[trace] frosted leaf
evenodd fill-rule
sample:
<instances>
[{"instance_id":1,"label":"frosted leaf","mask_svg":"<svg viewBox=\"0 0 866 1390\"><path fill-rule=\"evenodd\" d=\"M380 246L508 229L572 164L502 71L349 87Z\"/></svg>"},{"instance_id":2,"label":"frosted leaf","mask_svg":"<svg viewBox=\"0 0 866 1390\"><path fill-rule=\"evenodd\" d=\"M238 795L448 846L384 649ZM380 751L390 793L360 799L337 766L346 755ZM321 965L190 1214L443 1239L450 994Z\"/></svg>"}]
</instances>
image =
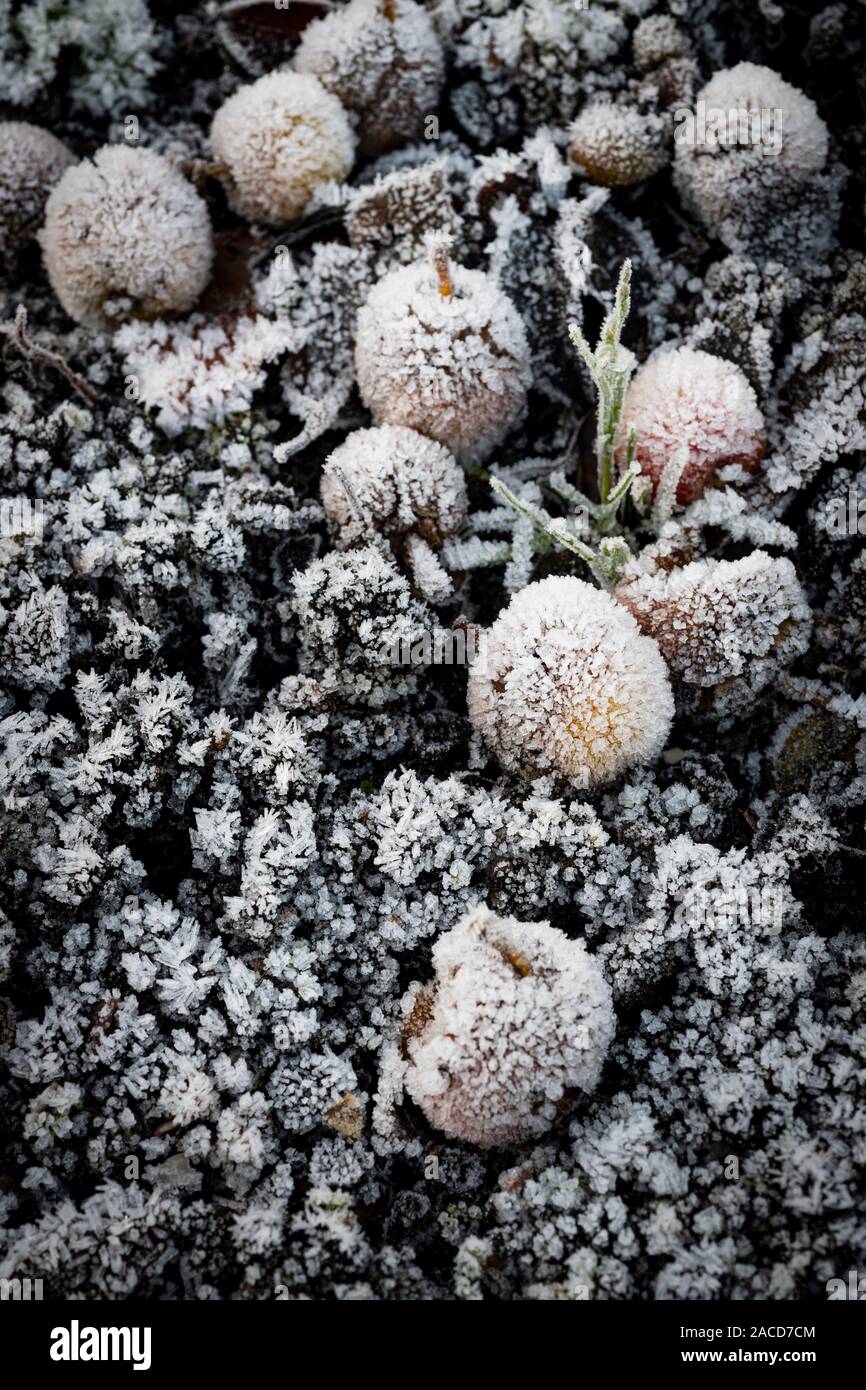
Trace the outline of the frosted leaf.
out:
<instances>
[{"instance_id":1,"label":"frosted leaf","mask_svg":"<svg viewBox=\"0 0 866 1390\"><path fill-rule=\"evenodd\" d=\"M209 279L213 254L212 232L206 205L192 186L160 156L141 146L104 146L92 158L67 169L47 201L45 226L38 236L51 286L71 318L96 327L139 313L152 316L187 310L195 303Z\"/></svg>"},{"instance_id":2,"label":"frosted leaf","mask_svg":"<svg viewBox=\"0 0 866 1390\"><path fill-rule=\"evenodd\" d=\"M628 767L654 759L664 746L673 713L673 700L664 663L654 640L643 637L635 622L608 595L575 578L559 577L535 582L517 594L488 631L485 669L470 668L467 704L471 720L500 762L510 771L526 776L556 773L582 788L613 779Z\"/></svg>"},{"instance_id":3,"label":"frosted leaf","mask_svg":"<svg viewBox=\"0 0 866 1390\"><path fill-rule=\"evenodd\" d=\"M443 229L457 235L461 220L455 210L448 183L449 161L443 157L407 169L399 168L353 190L349 196L346 208L346 227L353 244L375 257L375 270L380 274L393 269L396 265L410 263L423 254L427 234Z\"/></svg>"},{"instance_id":4,"label":"frosted leaf","mask_svg":"<svg viewBox=\"0 0 866 1390\"><path fill-rule=\"evenodd\" d=\"M753 697L798 656L807 651L811 629L811 612L789 559L771 557L759 549L734 562L703 559L679 568L646 571L637 560L615 590L615 597L632 612L643 630L656 639L673 672L688 684L711 692L717 709L742 708L745 697Z\"/></svg>"},{"instance_id":5,"label":"frosted leaf","mask_svg":"<svg viewBox=\"0 0 866 1390\"><path fill-rule=\"evenodd\" d=\"M490 449L514 424L523 410L531 377L525 329L513 305L488 274L448 263L444 246L432 244L431 257L387 274L373 289L357 315L356 368L361 395L378 424L405 425L443 443L459 456L474 456Z\"/></svg>"},{"instance_id":6,"label":"frosted leaf","mask_svg":"<svg viewBox=\"0 0 866 1390\"><path fill-rule=\"evenodd\" d=\"M635 459L656 488L667 465L687 449L686 463L677 488L676 498L682 505L701 496L719 469L732 464L753 472L764 454L764 421L753 390L743 373L731 362L691 348L684 347L659 351L637 371L629 386L623 408L621 440L632 427L636 433ZM623 459L626 446L619 444L618 459Z\"/></svg>"},{"instance_id":7,"label":"frosted leaf","mask_svg":"<svg viewBox=\"0 0 866 1390\"><path fill-rule=\"evenodd\" d=\"M427 11L413 0L352 0L344 7L307 26L292 64L297 72L314 74L357 118L360 151L365 154L378 154L406 143L421 133L425 115L436 113L444 72L443 48Z\"/></svg>"},{"instance_id":8,"label":"frosted leaf","mask_svg":"<svg viewBox=\"0 0 866 1390\"><path fill-rule=\"evenodd\" d=\"M216 159L227 167L226 187L233 208L248 219L276 225L292 221L302 216L318 186L330 180L343 180L352 168L356 143L343 107L312 75L282 71L270 73L234 93L218 110L211 126L211 142Z\"/></svg>"},{"instance_id":9,"label":"frosted leaf","mask_svg":"<svg viewBox=\"0 0 866 1390\"><path fill-rule=\"evenodd\" d=\"M435 976L431 986L413 985L403 1000L403 1044L407 1055L406 1090L433 1126L448 1135L486 1147L518 1143L546 1132L575 1094L594 1090L615 1026L609 987L581 941L573 941L547 923L522 923L480 906L437 939L432 952Z\"/></svg>"}]
</instances>

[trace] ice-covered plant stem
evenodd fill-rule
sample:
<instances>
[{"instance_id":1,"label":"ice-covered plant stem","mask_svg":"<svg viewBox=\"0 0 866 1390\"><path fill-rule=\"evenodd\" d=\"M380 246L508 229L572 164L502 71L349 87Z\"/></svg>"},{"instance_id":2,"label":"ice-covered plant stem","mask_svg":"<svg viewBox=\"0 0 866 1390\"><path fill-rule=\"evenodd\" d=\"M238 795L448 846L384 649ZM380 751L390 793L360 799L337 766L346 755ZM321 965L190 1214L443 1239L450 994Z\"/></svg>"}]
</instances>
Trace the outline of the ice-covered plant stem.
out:
<instances>
[{"instance_id":1,"label":"ice-covered plant stem","mask_svg":"<svg viewBox=\"0 0 866 1390\"><path fill-rule=\"evenodd\" d=\"M632 552L619 520L619 512L641 470L634 461L635 433L629 430L625 462L619 479L615 477L615 455L626 391L636 362L633 354L620 343L630 306L631 261L625 261L620 272L613 307L605 319L595 351L591 349L580 328L572 322L569 327L570 335L588 369L598 394L596 449L598 501L591 499L567 481L562 471L553 474L549 480L550 488L576 509L574 518L554 518L531 500L519 497L498 478L490 482L495 493L536 527L535 549L545 548L545 542L568 549L584 561L602 587L610 588L617 582ZM587 534L598 540L596 549L580 537ZM643 500L636 491L633 495L639 505Z\"/></svg>"},{"instance_id":2,"label":"ice-covered plant stem","mask_svg":"<svg viewBox=\"0 0 866 1390\"><path fill-rule=\"evenodd\" d=\"M636 430L629 425L624 450L620 449L620 465L617 469L617 448L621 440L626 393L636 364L635 355L621 345L621 337L630 308L631 262L627 259L621 268L612 309L604 321L595 350L591 349L582 331L574 322L569 325L569 334L589 372L598 394L596 444L598 501L588 497L567 480L561 469L550 476L547 486L576 510L571 518L555 518L529 498L518 496L500 479L491 479L492 490L535 527L534 551L556 546L570 550L585 562L600 585L609 589L617 583L632 553L633 538L621 522L620 510L629 495L640 517L639 528L658 534L672 513L687 454L680 449L665 468L654 497L649 480L641 477L640 464L635 460ZM586 536L597 541L595 548L580 537Z\"/></svg>"},{"instance_id":3,"label":"ice-covered plant stem","mask_svg":"<svg viewBox=\"0 0 866 1390\"><path fill-rule=\"evenodd\" d=\"M580 327L575 323L569 324L569 334L589 372L598 394L596 443L597 475L599 497L603 508L610 500L614 475L614 455L619 433L625 394L636 364L635 355L621 345L621 336L630 308L631 262L627 258L621 268L612 309L604 321L595 352L591 349ZM626 495L635 474L632 470L635 443L634 432L630 430L622 482L618 489L621 501Z\"/></svg>"}]
</instances>

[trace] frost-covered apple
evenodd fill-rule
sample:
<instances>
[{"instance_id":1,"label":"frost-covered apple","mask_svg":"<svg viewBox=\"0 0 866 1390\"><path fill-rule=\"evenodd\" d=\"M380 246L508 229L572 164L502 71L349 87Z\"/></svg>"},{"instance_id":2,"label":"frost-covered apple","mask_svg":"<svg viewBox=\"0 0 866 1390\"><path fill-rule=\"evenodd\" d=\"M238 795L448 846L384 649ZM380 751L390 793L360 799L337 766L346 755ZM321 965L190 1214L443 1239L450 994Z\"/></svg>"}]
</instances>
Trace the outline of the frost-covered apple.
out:
<instances>
[{"instance_id":1,"label":"frost-covered apple","mask_svg":"<svg viewBox=\"0 0 866 1390\"><path fill-rule=\"evenodd\" d=\"M516 1144L545 1134L571 1099L595 1089L615 1027L610 988L582 941L574 941L546 922L524 923L479 906L438 939L432 950L435 976L430 985L413 984L403 999L403 1046L407 1061L405 1088L433 1126L450 1137L486 1147Z\"/></svg>"},{"instance_id":2,"label":"frost-covered apple","mask_svg":"<svg viewBox=\"0 0 866 1390\"><path fill-rule=\"evenodd\" d=\"M610 187L630 186L649 178L663 168L670 156L671 123L668 118L606 101L593 103L584 108L571 126L569 152L571 158L593 182Z\"/></svg>"},{"instance_id":3,"label":"frost-covered apple","mask_svg":"<svg viewBox=\"0 0 866 1390\"><path fill-rule=\"evenodd\" d=\"M296 71L313 74L357 117L360 152L375 155L409 142L421 133L425 115L435 113L444 74L444 57L440 41L429 15L415 0L351 0L348 5L307 26L293 63Z\"/></svg>"},{"instance_id":4,"label":"frost-covered apple","mask_svg":"<svg viewBox=\"0 0 866 1390\"><path fill-rule=\"evenodd\" d=\"M615 590L615 597L629 608L644 632L655 638L672 671L684 682L710 694L717 712L756 694L807 649L811 630L811 612L791 561L758 550L734 562L704 558L678 568L650 568L638 558Z\"/></svg>"},{"instance_id":5,"label":"frost-covered apple","mask_svg":"<svg viewBox=\"0 0 866 1390\"><path fill-rule=\"evenodd\" d=\"M481 456L503 437L522 414L531 377L527 339L521 316L490 274L453 264L447 254L450 237L435 234L429 241L429 256L386 275L375 285L358 314L355 367L362 397L378 424L406 425L446 445L460 457Z\"/></svg>"},{"instance_id":6,"label":"frost-covered apple","mask_svg":"<svg viewBox=\"0 0 866 1390\"><path fill-rule=\"evenodd\" d=\"M675 462L687 453L675 496L682 505L700 497L721 467L735 464L748 471L755 471L765 451L764 420L754 391L741 369L725 359L688 347L659 351L638 370L630 384L623 409L621 438L624 442L631 426L636 432L636 460L655 487L668 464ZM622 459L626 447L621 443L618 456Z\"/></svg>"},{"instance_id":7,"label":"frost-covered apple","mask_svg":"<svg viewBox=\"0 0 866 1390\"><path fill-rule=\"evenodd\" d=\"M343 180L351 170L355 153L355 137L342 104L311 74L277 70L238 90L217 110L210 130L214 156L227 169L224 179L230 203L239 214L251 220L277 226L302 216L318 186L330 180Z\"/></svg>"},{"instance_id":8,"label":"frost-covered apple","mask_svg":"<svg viewBox=\"0 0 866 1390\"><path fill-rule=\"evenodd\" d=\"M770 68L746 62L715 74L698 94L694 120L683 121L675 132L675 181L686 204L714 232L724 231L722 224L767 213L782 196L807 185L823 169L828 157L829 132L813 101Z\"/></svg>"},{"instance_id":9,"label":"frost-covered apple","mask_svg":"<svg viewBox=\"0 0 866 1390\"><path fill-rule=\"evenodd\" d=\"M329 521L341 545L351 545L369 539L371 527L380 534L398 540L412 531L434 546L458 529L466 512L466 487L464 473L446 447L408 428L389 425L354 432L330 455L323 468L320 494Z\"/></svg>"},{"instance_id":10,"label":"frost-covered apple","mask_svg":"<svg viewBox=\"0 0 866 1390\"><path fill-rule=\"evenodd\" d=\"M666 668L656 641L643 635L634 619L607 594L574 577L553 577L530 584L519 592L487 632L486 662L469 668L468 705L471 722L506 769L527 777L560 775L582 789L608 781L631 766L650 761L662 751L675 707Z\"/></svg>"},{"instance_id":11,"label":"frost-covered apple","mask_svg":"<svg viewBox=\"0 0 866 1390\"><path fill-rule=\"evenodd\" d=\"M39 235L47 273L55 294L71 317L90 326L106 326L135 316L153 318L191 308L209 280L213 256L213 237L206 205L190 183L161 156L144 147L104 146L92 158L67 169L47 200L45 225Z\"/></svg>"},{"instance_id":12,"label":"frost-covered apple","mask_svg":"<svg viewBox=\"0 0 866 1390\"><path fill-rule=\"evenodd\" d=\"M35 236L43 220L46 202L51 191L67 168L76 162L75 157L64 144L48 131L27 122L0 121L0 240L9 254L18 250Z\"/></svg>"}]
</instances>

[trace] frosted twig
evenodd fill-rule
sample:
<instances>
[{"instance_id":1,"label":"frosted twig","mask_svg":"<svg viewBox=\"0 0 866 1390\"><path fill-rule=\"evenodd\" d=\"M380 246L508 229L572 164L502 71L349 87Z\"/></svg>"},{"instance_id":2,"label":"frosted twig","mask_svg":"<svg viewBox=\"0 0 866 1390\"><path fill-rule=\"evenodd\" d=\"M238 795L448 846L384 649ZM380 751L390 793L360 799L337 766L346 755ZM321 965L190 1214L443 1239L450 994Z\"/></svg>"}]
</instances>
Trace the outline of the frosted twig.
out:
<instances>
[{"instance_id":1,"label":"frosted twig","mask_svg":"<svg viewBox=\"0 0 866 1390\"><path fill-rule=\"evenodd\" d=\"M6 335L8 342L27 358L53 368L61 373L75 392L93 405L97 404L99 399L97 392L81 376L77 374L59 354L32 342L27 335L27 326L28 318L26 306L18 304L13 323L0 325L0 330Z\"/></svg>"}]
</instances>

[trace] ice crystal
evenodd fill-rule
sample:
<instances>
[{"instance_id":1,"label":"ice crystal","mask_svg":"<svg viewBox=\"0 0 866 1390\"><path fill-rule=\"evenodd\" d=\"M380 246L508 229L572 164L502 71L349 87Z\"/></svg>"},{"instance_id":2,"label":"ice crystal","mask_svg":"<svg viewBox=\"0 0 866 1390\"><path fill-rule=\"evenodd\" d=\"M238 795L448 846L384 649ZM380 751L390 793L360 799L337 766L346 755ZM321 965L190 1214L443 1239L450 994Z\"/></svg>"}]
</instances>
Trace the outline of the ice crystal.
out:
<instances>
[{"instance_id":1,"label":"ice crystal","mask_svg":"<svg viewBox=\"0 0 866 1390\"><path fill-rule=\"evenodd\" d=\"M244 315L235 319L211 320L197 313L176 326L160 321L149 324L128 323L115 334L114 345L124 356L123 370L126 382L132 380L137 397L168 436L187 428L207 429L248 411L255 392L265 382L265 366L298 346L296 333L288 322Z\"/></svg>"}]
</instances>

